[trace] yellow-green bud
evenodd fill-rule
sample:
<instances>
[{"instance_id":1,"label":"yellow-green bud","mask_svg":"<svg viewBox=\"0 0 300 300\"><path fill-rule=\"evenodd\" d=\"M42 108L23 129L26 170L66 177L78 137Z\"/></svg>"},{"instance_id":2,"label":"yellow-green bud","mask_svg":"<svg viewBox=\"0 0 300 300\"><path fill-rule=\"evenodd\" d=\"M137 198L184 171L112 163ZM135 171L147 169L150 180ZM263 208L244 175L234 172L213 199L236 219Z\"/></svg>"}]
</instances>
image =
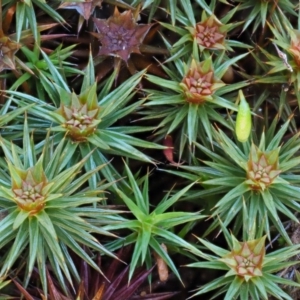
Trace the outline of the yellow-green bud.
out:
<instances>
[{"instance_id":1,"label":"yellow-green bud","mask_svg":"<svg viewBox=\"0 0 300 300\"><path fill-rule=\"evenodd\" d=\"M242 90L239 90L239 98L240 102L237 115L236 122L235 130L237 138L240 142L246 142L248 139L251 132L252 125L251 114L251 110L243 94Z\"/></svg>"}]
</instances>

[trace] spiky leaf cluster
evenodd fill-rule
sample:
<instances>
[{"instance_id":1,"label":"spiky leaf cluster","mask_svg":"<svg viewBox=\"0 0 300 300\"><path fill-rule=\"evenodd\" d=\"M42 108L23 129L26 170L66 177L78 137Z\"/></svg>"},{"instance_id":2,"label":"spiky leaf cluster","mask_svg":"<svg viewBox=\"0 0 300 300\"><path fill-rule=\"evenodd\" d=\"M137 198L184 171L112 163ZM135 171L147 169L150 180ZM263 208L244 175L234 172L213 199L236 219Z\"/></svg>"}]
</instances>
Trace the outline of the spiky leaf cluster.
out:
<instances>
[{"instance_id":1,"label":"spiky leaf cluster","mask_svg":"<svg viewBox=\"0 0 300 300\"><path fill-rule=\"evenodd\" d=\"M99 268L83 248L83 246L108 255L113 256L92 234L98 234L111 235L106 231L93 225L94 216L109 213L104 209L98 208L97 203L103 199L98 196L107 186L101 185L94 189L85 188L84 186L88 179L104 165L98 166L92 171L80 174L88 156L68 168L69 154L63 150L66 144L63 138L55 149L49 138L46 139L42 153L36 153L33 143L33 139L30 135L27 123L25 120L23 136L23 149L13 144L9 147L3 139L0 140L1 147L5 154L6 162L1 158L1 167L0 206L3 217L0 222L0 229L2 233L0 240L1 249L6 246L10 246L3 260L0 273L2 277L12 270L15 263L21 256L26 259L26 277L25 286L28 284L33 268L37 264L44 292L47 294L46 266L49 262L62 287L65 291L65 279L71 283L74 280L79 282L79 276L69 252L71 250L101 273ZM108 220L109 216L102 217ZM112 216L114 211L109 211ZM83 209L88 205L89 209Z\"/></svg>"},{"instance_id":2,"label":"spiky leaf cluster","mask_svg":"<svg viewBox=\"0 0 300 300\"><path fill-rule=\"evenodd\" d=\"M63 78L56 73L54 89L54 103L45 105L45 100L37 98L17 92L9 92L18 97L17 102L27 106L29 102L38 104L30 109L30 114L35 116L34 122L39 122L39 128L50 128L55 133L52 138L55 145L66 135L66 150L70 155L70 165L75 164L93 150L92 154L86 162L85 167L86 171L93 170L95 165L108 164L100 171L108 181L113 182L120 176L111 163L107 164L110 158L106 155L124 155L128 157L152 163L151 158L135 147L148 148L165 148L154 143L136 138L130 134L137 132L150 131L152 127L132 126L118 126L114 125L120 118L124 117L133 112L142 104L143 100L130 104L129 102L135 93L134 89L138 84L144 74L143 71L136 74L126 81L112 92L110 92L116 72L112 74L101 91L97 93L97 85L95 84L94 69L91 57L90 62L86 69L87 77L86 75L79 95L72 93ZM94 174L91 178L89 182L95 188L99 179L99 174Z\"/></svg>"},{"instance_id":3,"label":"spiky leaf cluster","mask_svg":"<svg viewBox=\"0 0 300 300\"><path fill-rule=\"evenodd\" d=\"M212 142L211 122L216 121L229 128L231 128L227 121L221 116L220 109L224 109L238 110L231 95L235 90L248 84L244 81L226 86L221 79L229 67L244 56L245 54L237 56L229 60L224 62L224 52L222 52L214 62L211 57L201 61L193 60L187 63L179 59L162 67L171 79L167 80L151 75L146 75L146 78L157 85L157 89L146 90L148 95L145 104L148 110L144 110L143 114L149 115L144 119L161 119L157 127L156 135L161 138L176 131L177 141L179 148L179 157L181 157L187 144L190 146L195 141L200 138L203 143L207 143L207 138Z\"/></svg>"},{"instance_id":4,"label":"spiky leaf cluster","mask_svg":"<svg viewBox=\"0 0 300 300\"><path fill-rule=\"evenodd\" d=\"M171 56L168 61L180 58L187 58L191 55L197 59L205 57L217 51L217 52L221 50L233 51L233 47L249 48L250 46L240 42L226 38L231 31L242 23L229 23L230 19L234 16L238 8L236 7L226 13L224 17L219 20L214 13L216 3L213 0L210 5L203 1L197 0L195 4L190 0L186 0L181 2L182 11L178 6L176 12L176 20L178 24L172 25L162 22L161 25L179 35L179 39L174 44L170 44L167 37L164 39L167 46L170 50Z\"/></svg>"},{"instance_id":5,"label":"spiky leaf cluster","mask_svg":"<svg viewBox=\"0 0 300 300\"><path fill-rule=\"evenodd\" d=\"M246 143L235 143L220 129L213 129L214 143L214 151L196 143L196 147L211 160L203 160L200 166L182 166L181 168L192 173L190 174L173 171L177 174L195 181L200 181L205 190L187 194L185 198L196 202L205 197L213 197L215 205L211 216L220 216L226 226L234 219L235 225L233 231L237 232L241 228L252 237L258 232L265 232L270 240L270 222L282 234L287 241L291 243L290 239L279 216L282 213L292 220L298 222L293 212L300 210L299 202L300 198L298 167L300 159L296 152L300 150L299 134L295 134L289 141L282 145L282 139L289 126L289 122L285 123L275 135L274 130L277 123L275 118L268 132L263 132L259 140L250 140ZM207 231L209 232L218 226L219 222L217 218Z\"/></svg>"},{"instance_id":6,"label":"spiky leaf cluster","mask_svg":"<svg viewBox=\"0 0 300 300\"><path fill-rule=\"evenodd\" d=\"M300 251L297 246L266 254L264 233L270 241L278 231L288 243L300 244L284 225L299 221L299 135L296 130L298 119L291 116L300 94L299 14L295 3L289 0L269 1L252 0L248 1L158 0L72 0L56 1L34 0L3 0L0 16L0 36L8 38L0 40L1 129L0 182L0 275L2 283L9 275L28 300L27 288L35 289L34 297L71 298L126 298L149 271L136 280L134 276L137 266L145 264L149 270L155 259L167 267L181 280L178 269L173 260L173 252L195 259L195 254L207 260L196 266L225 271L222 277L212 281L199 290L198 294L220 288L215 297L225 294L226 299L266 299L271 296L290 299L278 286L291 283L272 274L293 264L293 257ZM167 159L172 165L163 168L182 167L181 171L169 171L193 182L180 189L183 180L177 177L175 190L161 191L162 179L155 174L149 182L150 173L144 166L133 176L136 162L158 165L149 155L148 148L157 149L150 154L159 160ZM131 263L116 277L109 277L111 269L102 274L97 260L109 261L104 255L125 245L135 246L130 258ZM185 235L192 229L205 228L204 236L215 233L221 226L228 243L227 251L200 239L201 247L187 241L193 237ZM129 208L125 217L101 204L105 194L107 203ZM276 108L283 122L269 124ZM265 123L263 134L257 139L258 123ZM42 282L29 281L32 273L39 275ZM202 223L204 214L210 216L208 224ZM235 103L239 89L241 104ZM96 280L95 284L89 284L88 277ZM27 110L26 120L19 114ZM165 147L152 143L153 140L161 142ZM124 238L118 240L110 231ZM40 35L41 30L47 30L47 35ZM107 279L112 280L110 285L103 283ZM192 201L196 203L187 205L183 201ZM196 211L204 207L203 215ZM211 251L208 255L198 249ZM277 102L278 89L282 94ZM181 163L175 162L177 153ZM138 117L142 123L133 123ZM124 156L126 164L119 163ZM228 228L234 233L230 238ZM104 186L103 177L109 182Z\"/></svg>"},{"instance_id":7,"label":"spiky leaf cluster","mask_svg":"<svg viewBox=\"0 0 300 300\"><path fill-rule=\"evenodd\" d=\"M107 244L108 249L112 251L125 245L135 243L129 273L129 279L131 279L135 269L138 265L142 265L144 261L149 269L152 264L151 251L155 251L166 263L171 269L177 277L181 280L179 273L168 253L162 248L161 243L165 244L168 247L172 248L172 246L188 249L197 252L201 257L201 251L171 231L170 229L178 225L192 222L205 217L197 212L193 213L183 212L167 212L167 210L181 198L191 187L191 185L178 192L170 197L168 193L152 211L150 210L149 185L148 176L145 177L142 187L139 187L138 183L127 165L125 163L126 172L132 193L125 192L120 189L117 190L118 195L124 202L134 217L133 219L120 218L119 222L115 224L105 226L104 229L111 231L112 230L129 229L132 233L127 236L124 241L117 241Z\"/></svg>"},{"instance_id":8,"label":"spiky leaf cluster","mask_svg":"<svg viewBox=\"0 0 300 300\"><path fill-rule=\"evenodd\" d=\"M190 299L195 296L204 294L211 291L218 290L214 295L214 298L222 294L224 300L237 299L245 300L252 299L261 299L268 300L271 296L277 299L283 299L292 300L292 298L282 289L276 284L281 283L290 286L299 287L300 284L280 277L274 274L283 269L296 264L296 261L285 261L299 253L299 245L295 245L284 248L265 255L265 236L252 240L247 240L240 242L222 225L226 240L230 250L223 249L205 240L198 238L201 243L214 254L208 254L207 261L198 262L187 265L187 267L198 268L209 268L227 271L226 275L215 279L201 287Z\"/></svg>"},{"instance_id":9,"label":"spiky leaf cluster","mask_svg":"<svg viewBox=\"0 0 300 300\"><path fill-rule=\"evenodd\" d=\"M257 78L257 82L266 83L278 83L285 84L287 83L296 90L299 90L300 84L300 51L299 47L300 39L300 33L299 35L300 26L293 26L284 14L279 16L278 21L285 24L278 26L276 24L269 24L269 27L274 37L271 44L265 49L262 48L261 51L267 59L267 65L271 65L271 69L267 68L264 70L269 74L267 78ZM295 93L299 106L300 100L299 93Z\"/></svg>"}]
</instances>

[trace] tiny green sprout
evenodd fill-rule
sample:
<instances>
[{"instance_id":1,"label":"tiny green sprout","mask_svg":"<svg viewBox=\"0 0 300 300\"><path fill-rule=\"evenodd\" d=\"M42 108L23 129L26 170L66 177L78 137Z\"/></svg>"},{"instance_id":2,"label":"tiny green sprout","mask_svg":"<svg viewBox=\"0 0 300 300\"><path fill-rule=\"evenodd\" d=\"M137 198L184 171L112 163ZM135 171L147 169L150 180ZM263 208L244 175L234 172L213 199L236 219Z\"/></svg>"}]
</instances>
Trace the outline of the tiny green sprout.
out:
<instances>
[{"instance_id":1,"label":"tiny green sprout","mask_svg":"<svg viewBox=\"0 0 300 300\"><path fill-rule=\"evenodd\" d=\"M239 90L239 98L240 104L239 104L237 116L236 121L235 131L237 138L240 142L246 142L248 139L251 132L252 125L251 116L251 110L248 103L247 102L242 91L243 90Z\"/></svg>"}]
</instances>

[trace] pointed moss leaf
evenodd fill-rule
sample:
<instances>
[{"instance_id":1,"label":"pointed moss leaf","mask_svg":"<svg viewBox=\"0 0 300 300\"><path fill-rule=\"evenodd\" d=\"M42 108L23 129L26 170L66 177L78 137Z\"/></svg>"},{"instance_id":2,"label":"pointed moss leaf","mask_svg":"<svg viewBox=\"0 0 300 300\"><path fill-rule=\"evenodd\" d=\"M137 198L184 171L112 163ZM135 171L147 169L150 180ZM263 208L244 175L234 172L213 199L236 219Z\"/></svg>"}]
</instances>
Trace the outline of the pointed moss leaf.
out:
<instances>
[{"instance_id":1,"label":"pointed moss leaf","mask_svg":"<svg viewBox=\"0 0 300 300\"><path fill-rule=\"evenodd\" d=\"M156 84L162 87L164 87L172 90L181 94L182 90L180 86L177 82L175 82L151 75L147 74L149 75L146 75L147 80Z\"/></svg>"},{"instance_id":2,"label":"pointed moss leaf","mask_svg":"<svg viewBox=\"0 0 300 300\"><path fill-rule=\"evenodd\" d=\"M112 113L121 107L122 107L129 101L131 97L130 96L140 81L143 75L144 75L144 71L142 71L135 74L128 79L121 85L103 98L99 100L98 104L103 108L100 110L100 114L101 118L111 113Z\"/></svg>"},{"instance_id":3,"label":"pointed moss leaf","mask_svg":"<svg viewBox=\"0 0 300 300\"><path fill-rule=\"evenodd\" d=\"M15 230L19 228L28 217L30 213L30 212L25 211L21 210L20 210L14 222L13 226L13 230Z\"/></svg>"},{"instance_id":4,"label":"pointed moss leaf","mask_svg":"<svg viewBox=\"0 0 300 300\"><path fill-rule=\"evenodd\" d=\"M90 265L96 270L103 274L102 272L97 265L75 240L72 237L69 233L62 228L58 228L57 230L59 238L75 253Z\"/></svg>"},{"instance_id":5,"label":"pointed moss leaf","mask_svg":"<svg viewBox=\"0 0 300 300\"><path fill-rule=\"evenodd\" d=\"M187 242L186 241L175 234L169 231L157 227L153 227L152 232L154 234L158 235L166 240L176 244L180 247L186 248L186 249L190 251L194 254L199 256L200 257L206 257L206 255L201 251L191 244Z\"/></svg>"},{"instance_id":6,"label":"pointed moss leaf","mask_svg":"<svg viewBox=\"0 0 300 300\"><path fill-rule=\"evenodd\" d=\"M243 283L243 281L237 276L236 276L233 281L230 285L228 289L226 294L225 299L235 299L237 295L239 292L240 288Z\"/></svg>"},{"instance_id":7,"label":"pointed moss leaf","mask_svg":"<svg viewBox=\"0 0 300 300\"><path fill-rule=\"evenodd\" d=\"M189 144L192 144L195 140L196 142L197 132L196 126L197 122L197 115L198 105L194 104L190 104L189 107L187 119L187 130L189 142Z\"/></svg>"},{"instance_id":8,"label":"pointed moss leaf","mask_svg":"<svg viewBox=\"0 0 300 300\"><path fill-rule=\"evenodd\" d=\"M193 183L189 185L175 194L171 197L165 201L160 202L156 207L153 212L153 213L158 215L163 213L174 204L184 195L185 195L188 190L195 184Z\"/></svg>"},{"instance_id":9,"label":"pointed moss leaf","mask_svg":"<svg viewBox=\"0 0 300 300\"><path fill-rule=\"evenodd\" d=\"M32 6L25 5L25 11L26 19L29 23L35 40L39 43L40 39L39 37L39 33L37 27L37 23L35 13L35 11Z\"/></svg>"},{"instance_id":10,"label":"pointed moss leaf","mask_svg":"<svg viewBox=\"0 0 300 300\"><path fill-rule=\"evenodd\" d=\"M147 242L147 244L143 244L143 239L142 234L144 233L139 233L136 240L134 250L133 252L131 261L130 266L128 280L130 281L132 278L133 274L137 267L139 261L141 257L143 251L149 251L148 247L149 247Z\"/></svg>"},{"instance_id":11,"label":"pointed moss leaf","mask_svg":"<svg viewBox=\"0 0 300 300\"><path fill-rule=\"evenodd\" d=\"M156 215L152 218L153 222L151 223L156 224L160 224L158 225L166 229L168 228L172 228L180 224L186 223L190 223L194 221L199 220L206 217L207 216L201 215L198 213L175 212L169 212L171 213L164 213L160 215Z\"/></svg>"},{"instance_id":12,"label":"pointed moss leaf","mask_svg":"<svg viewBox=\"0 0 300 300\"><path fill-rule=\"evenodd\" d=\"M23 180L21 176L24 175L24 171L18 170L12 163L8 161L7 163L10 175L14 183L16 183L17 186L22 186L22 184ZM4 191L3 187L2 190Z\"/></svg>"},{"instance_id":13,"label":"pointed moss leaf","mask_svg":"<svg viewBox=\"0 0 300 300\"><path fill-rule=\"evenodd\" d=\"M259 277L255 277L252 282L254 283L256 288L257 288L264 299L268 299L267 290L266 292L265 284L261 278Z\"/></svg>"},{"instance_id":14,"label":"pointed moss leaf","mask_svg":"<svg viewBox=\"0 0 300 300\"><path fill-rule=\"evenodd\" d=\"M244 182L242 182L242 183L232 189L224 196L219 200L216 206L216 207L220 207L220 208L226 204L230 203L228 202L233 202L235 199L236 198L244 194L245 193L249 190L250 190L249 186ZM203 182L206 183L206 182L207 181Z\"/></svg>"},{"instance_id":15,"label":"pointed moss leaf","mask_svg":"<svg viewBox=\"0 0 300 300\"><path fill-rule=\"evenodd\" d=\"M89 57L89 59L88 64L85 70L85 73L83 81L81 88L81 93L82 93L89 88L88 87L95 83L95 71L94 67L92 54L90 50Z\"/></svg>"},{"instance_id":16,"label":"pointed moss leaf","mask_svg":"<svg viewBox=\"0 0 300 300\"><path fill-rule=\"evenodd\" d=\"M87 137L87 140L92 144L101 149L106 150L110 150L110 148L109 144L105 142L105 140L101 138L101 131L99 130L98 129L95 133Z\"/></svg>"},{"instance_id":17,"label":"pointed moss leaf","mask_svg":"<svg viewBox=\"0 0 300 300\"><path fill-rule=\"evenodd\" d=\"M217 287L222 288L220 287L226 286L230 283L231 283L233 279L231 275L230 277L220 277L216 279L215 279L201 287L198 292L191 297L187 299L190 299L195 296L204 294L213 290ZM225 300L229 300L231 299L227 299Z\"/></svg>"},{"instance_id":18,"label":"pointed moss leaf","mask_svg":"<svg viewBox=\"0 0 300 300\"><path fill-rule=\"evenodd\" d=\"M54 243L57 243L58 241L57 235L54 227L52 222L47 213L43 210L36 214L37 221L38 219L39 224L41 224L44 229L44 231L48 233L51 238L53 239Z\"/></svg>"},{"instance_id":19,"label":"pointed moss leaf","mask_svg":"<svg viewBox=\"0 0 300 300\"><path fill-rule=\"evenodd\" d=\"M127 175L128 178L133 192L134 193L135 201L140 210L145 214L145 215L149 213L149 206L147 206L147 204L144 200L143 194L142 193L134 177L127 164L125 162L125 167ZM147 181L148 181L147 177L146 180Z\"/></svg>"},{"instance_id":20,"label":"pointed moss leaf","mask_svg":"<svg viewBox=\"0 0 300 300\"><path fill-rule=\"evenodd\" d=\"M152 224L143 223L142 228L143 229L140 237L139 237L143 246L141 250L141 258L142 262L144 262L146 258L147 251L149 251L149 249L147 249L146 245L148 245L151 237L152 235L151 228Z\"/></svg>"},{"instance_id":21,"label":"pointed moss leaf","mask_svg":"<svg viewBox=\"0 0 300 300\"><path fill-rule=\"evenodd\" d=\"M53 64L51 60L43 50L41 48L41 53L46 62L53 77L55 83L65 90L70 92L70 90L67 84L62 76L57 69L57 67Z\"/></svg>"},{"instance_id":22,"label":"pointed moss leaf","mask_svg":"<svg viewBox=\"0 0 300 300\"><path fill-rule=\"evenodd\" d=\"M218 78L222 78L223 76L231 65L235 64L235 63L243 58L249 54L247 53L242 54L237 56L234 56L233 58L225 60L225 61L222 65L218 66L215 70L215 74Z\"/></svg>"},{"instance_id":23,"label":"pointed moss leaf","mask_svg":"<svg viewBox=\"0 0 300 300\"><path fill-rule=\"evenodd\" d=\"M123 200L133 214L138 220L142 222L145 218L146 216L143 212L138 206L137 204L133 202L130 198L126 196L126 194L122 192L122 191L118 189L117 192L122 200Z\"/></svg>"},{"instance_id":24,"label":"pointed moss leaf","mask_svg":"<svg viewBox=\"0 0 300 300\"><path fill-rule=\"evenodd\" d=\"M39 247L40 243L39 242L40 237L38 221L37 220L35 217L31 217L30 219L29 217L29 252L28 271L29 275L30 275L33 269L35 261L36 261L37 253L37 252L41 250Z\"/></svg>"},{"instance_id":25,"label":"pointed moss leaf","mask_svg":"<svg viewBox=\"0 0 300 300\"><path fill-rule=\"evenodd\" d=\"M83 164L84 164L84 160L81 160L81 161L69 168L60 173L51 180L56 184L54 184L49 192L53 193L57 193L64 189L65 187L69 185L80 170L81 169Z\"/></svg>"},{"instance_id":26,"label":"pointed moss leaf","mask_svg":"<svg viewBox=\"0 0 300 300\"><path fill-rule=\"evenodd\" d=\"M21 226L18 228L16 237L13 244L10 248L9 253L5 260L4 265L3 263L2 270L8 271L27 245L28 243L28 222L23 222Z\"/></svg>"},{"instance_id":27,"label":"pointed moss leaf","mask_svg":"<svg viewBox=\"0 0 300 300\"><path fill-rule=\"evenodd\" d=\"M199 238L198 239L203 245L214 253L218 255L220 257L222 257L226 256L229 252L229 251L215 245L203 239Z\"/></svg>"}]
</instances>

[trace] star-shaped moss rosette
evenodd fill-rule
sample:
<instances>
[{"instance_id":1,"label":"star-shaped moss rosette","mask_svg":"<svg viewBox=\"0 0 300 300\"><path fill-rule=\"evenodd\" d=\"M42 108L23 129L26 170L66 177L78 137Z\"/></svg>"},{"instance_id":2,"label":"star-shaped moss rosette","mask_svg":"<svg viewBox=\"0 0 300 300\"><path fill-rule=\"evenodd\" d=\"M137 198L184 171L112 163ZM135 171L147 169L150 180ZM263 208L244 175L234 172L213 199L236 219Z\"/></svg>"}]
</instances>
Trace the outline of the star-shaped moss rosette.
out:
<instances>
[{"instance_id":1,"label":"star-shaped moss rosette","mask_svg":"<svg viewBox=\"0 0 300 300\"><path fill-rule=\"evenodd\" d=\"M131 78L120 87L113 92L111 96L111 103L107 102L107 98L103 101L98 101L97 88L97 83L90 86L79 95L67 92L61 88L60 93L60 99L61 103L60 108L50 114L50 119L61 125L52 127L52 132L59 132L58 135L66 133L72 143L76 145L71 147L73 152L77 146L84 151L83 149L97 147L94 153L101 152L117 155L125 155L130 158L137 159L148 162L152 162L151 158L135 148L134 146L138 146L144 148L163 148L156 144L138 139L126 134L127 126L115 127L111 126L115 121L136 109L141 103L140 101L126 107L125 104L130 99L133 88L128 88L130 82L136 84L141 78L142 72ZM153 129L148 127L130 127L130 133L136 132L147 131ZM120 111L114 109L119 106ZM115 97L119 97L117 102ZM99 153L94 156L97 157Z\"/></svg>"},{"instance_id":2,"label":"star-shaped moss rosette","mask_svg":"<svg viewBox=\"0 0 300 300\"><path fill-rule=\"evenodd\" d=\"M180 84L181 89L182 88L185 98L187 102L196 104L200 105L209 100L213 100L213 96L214 92L224 86L226 84L219 79L215 77L213 68L212 67L212 61L209 59L205 61L198 63L193 59L190 65L188 70Z\"/></svg>"},{"instance_id":3,"label":"star-shaped moss rosette","mask_svg":"<svg viewBox=\"0 0 300 300\"><path fill-rule=\"evenodd\" d=\"M88 20L94 11L94 8L95 10L96 6L101 7L102 3L103 0L83 0L82 2L78 2L66 1L59 6L59 9L74 9L85 19L83 20Z\"/></svg>"},{"instance_id":4,"label":"star-shaped moss rosette","mask_svg":"<svg viewBox=\"0 0 300 300\"><path fill-rule=\"evenodd\" d=\"M71 94L67 93L67 94L61 97L61 105L59 109L55 111L57 118L61 119L61 127L66 129L67 134L73 142L84 142L88 141L88 137L94 134L96 130L98 125L101 121L100 114L100 107L98 104L96 89L96 83L93 86L85 91L81 94L77 96L74 92Z\"/></svg>"},{"instance_id":5,"label":"star-shaped moss rosette","mask_svg":"<svg viewBox=\"0 0 300 300\"><path fill-rule=\"evenodd\" d=\"M133 216L129 218L124 218L118 222L103 227L110 231L117 231L125 229L131 232L122 240L116 240L105 245L109 250L113 251L130 244L134 244L129 273L129 280L130 282L136 268L145 263L149 270L153 264L151 252L155 252L166 263L182 283L181 277L169 254L161 246L162 242L168 249L177 248L183 254L187 254L184 249L197 252L200 257L202 252L196 248L193 244L187 242L180 236L174 233L174 227L181 224L190 224L195 221L203 219L205 216L201 215L200 212L168 211L192 186L192 184L173 194L167 193L159 203L152 210L149 200L149 179L150 174L141 178L136 178L125 163L125 174L130 186L129 192L124 190L118 189L116 192L129 209Z\"/></svg>"},{"instance_id":6,"label":"star-shaped moss rosette","mask_svg":"<svg viewBox=\"0 0 300 300\"><path fill-rule=\"evenodd\" d=\"M19 49L21 46L20 44L14 41L13 41L7 36L0 32L0 73L4 70L13 70L16 68L15 61L15 54Z\"/></svg>"},{"instance_id":7,"label":"star-shaped moss rosette","mask_svg":"<svg viewBox=\"0 0 300 300\"><path fill-rule=\"evenodd\" d=\"M98 38L101 44L100 49L97 55L120 57L126 64L130 57L131 53L136 53L140 54L139 48L142 43L152 24L137 24L136 20L131 10L125 11L121 14L116 6L115 9L114 14L106 20L93 18L94 23L99 34L93 33L94 36Z\"/></svg>"},{"instance_id":8,"label":"star-shaped moss rosette","mask_svg":"<svg viewBox=\"0 0 300 300\"><path fill-rule=\"evenodd\" d=\"M210 57L203 61L198 61L194 59L186 65L181 59L162 66L166 73L170 76L170 80L166 80L152 75L146 75L146 78L151 82L157 85L157 89L145 90L147 94L145 105L146 109L140 113L147 116L142 119L162 119L157 127L155 134L159 139L163 139L168 135L175 132L177 137L175 143L179 149L179 157L181 157L187 144L190 146L199 136L203 143L210 147L209 142L212 142L211 122L218 122L227 127L231 128L219 111L222 108L237 110L232 93L240 87L248 84L245 82L241 82L228 86L220 80L228 68L228 67L246 55L240 55L223 63L224 53L223 51L214 62Z\"/></svg>"},{"instance_id":9,"label":"star-shaped moss rosette","mask_svg":"<svg viewBox=\"0 0 300 300\"><path fill-rule=\"evenodd\" d=\"M93 13L96 7L97 7L101 8L102 2L104 0L83 0L82 2L78 2L66 1L59 6L59 9L73 9L77 11L80 15L78 22L77 32L79 32L82 27L84 21L88 21L90 17Z\"/></svg>"},{"instance_id":10,"label":"star-shaped moss rosette","mask_svg":"<svg viewBox=\"0 0 300 300\"><path fill-rule=\"evenodd\" d=\"M292 25L286 17L282 15L282 21L286 25L278 28L273 25L269 24L268 25L272 32L274 37L268 47L258 49L265 55L267 65L271 66L271 70L268 66L260 64L267 76L261 77L256 76L256 82L259 83L269 84L270 83L274 84L278 83L291 85L297 92L300 88L300 25L294 29ZM294 93L300 106L300 93L296 92ZM259 59L258 57L254 56L256 63Z\"/></svg>"},{"instance_id":11,"label":"star-shaped moss rosette","mask_svg":"<svg viewBox=\"0 0 300 300\"><path fill-rule=\"evenodd\" d=\"M153 127L143 126L119 126L115 125L118 120L133 113L140 107L144 100L136 101L130 104L129 102L135 94L135 88L139 83L144 73L144 71L135 74L110 93L117 72L110 75L98 94L96 81L94 75L94 69L92 56L91 55L86 71L80 94L72 93L69 89L68 85L59 76L55 77L56 81L54 86L55 90L53 104L46 103L42 100L19 92L9 91L7 92L14 95L17 103L21 105L28 105L28 103L37 103L29 111L34 117L35 128L39 128L40 139L44 138L43 131L44 128L49 128L54 133L53 140L55 145L66 135L67 143L65 151L69 152L70 158L70 164L75 164L93 150L94 150L89 158L85 163L86 172L94 169L94 165L107 164L100 172L109 182L113 182L115 187L116 178L122 178L113 165L108 163L111 157L117 155L139 160L150 163L156 163L145 153L145 149L153 148L157 150L166 148L157 144L134 137L133 134L153 130ZM96 188L100 178L100 174L94 173L89 181L90 186ZM42 141L38 148L41 150ZM137 149L138 147L144 150L142 151Z\"/></svg>"},{"instance_id":12,"label":"star-shaped moss rosette","mask_svg":"<svg viewBox=\"0 0 300 300\"><path fill-rule=\"evenodd\" d=\"M214 143L214 151L198 143L194 144L209 160L202 160L199 166L179 166L184 172L171 171L176 174L192 181L200 181L204 189L187 193L184 199L197 202L209 199L212 204L211 217L219 216L226 226L234 221L233 233L238 234L240 229L247 233L265 232L270 240L270 225L280 233L288 243L292 243L283 225L281 214L285 215L288 219L299 222L294 213L300 211L300 177L298 169L300 157L296 155L300 148L299 133L295 133L289 141L282 145L282 140L288 129L291 122L288 121L274 134L278 121L278 116L272 123L268 131L262 133L261 138L257 139L254 135L246 142L242 143L232 140L220 129L213 129ZM219 226L219 220L216 219L206 232L207 234Z\"/></svg>"},{"instance_id":13,"label":"star-shaped moss rosette","mask_svg":"<svg viewBox=\"0 0 300 300\"><path fill-rule=\"evenodd\" d=\"M45 200L48 199L48 191L52 184L49 184L45 175L43 171L41 171L41 166L35 166L26 170L16 168L8 162L8 166L11 174L15 174L19 175L12 178L11 188L14 195L13 199L14 199L19 209L26 212L29 212L29 215L34 215L38 213L45 208Z\"/></svg>"},{"instance_id":14,"label":"star-shaped moss rosette","mask_svg":"<svg viewBox=\"0 0 300 300\"><path fill-rule=\"evenodd\" d=\"M266 236L257 239L240 242L232 235L231 236L226 228L222 226L230 250L223 249L205 240L198 238L203 246L213 253L208 255L207 261L201 261L187 265L187 267L228 271L225 275L215 279L199 288L197 292L188 299L216 290L213 298L222 295L224 300L239 299L243 300L254 299L262 299L267 300L272 296L276 299L282 299L293 300L285 291L280 288L280 284L288 286L300 287L299 283L280 277L273 274L297 263L297 261L287 261L291 258L299 253L299 245L289 246L273 252L266 254L265 245Z\"/></svg>"},{"instance_id":15,"label":"star-shaped moss rosette","mask_svg":"<svg viewBox=\"0 0 300 300\"><path fill-rule=\"evenodd\" d=\"M201 17L199 18L198 10L189 1L182 2L183 12L177 7L176 14L176 20L178 21L178 25L171 25L167 23L159 23L164 27L174 32L179 35L179 40L172 45L168 43L168 37L164 38L166 45L171 53L171 57L167 61L179 58L189 58L191 55L198 60L202 57L206 57L213 52L222 50L233 51L233 47L237 47L252 48L250 46L234 40L230 40L230 31L238 26L243 22L233 23L228 23L237 10L237 7L227 12L226 16L220 19L213 13L214 9L209 7L204 1L197 1L197 5L202 11Z\"/></svg>"},{"instance_id":16,"label":"star-shaped moss rosette","mask_svg":"<svg viewBox=\"0 0 300 300\"><path fill-rule=\"evenodd\" d=\"M252 190L263 191L269 187L274 181L281 171L279 165L278 159L279 157L280 147L279 147L268 152L262 151L256 146L252 144L250 149L249 158L247 165L247 177L248 179L246 183L250 185Z\"/></svg>"},{"instance_id":17,"label":"star-shaped moss rosette","mask_svg":"<svg viewBox=\"0 0 300 300\"><path fill-rule=\"evenodd\" d=\"M235 275L241 278L247 282L253 278L257 277L262 276L262 264L264 260L265 254L265 245L266 235L262 238L245 242L238 242L232 234L232 242L233 246L232 250L228 254L221 258L219 260L225 263L231 270L225 276Z\"/></svg>"},{"instance_id":18,"label":"star-shaped moss rosette","mask_svg":"<svg viewBox=\"0 0 300 300\"><path fill-rule=\"evenodd\" d=\"M7 160L0 159L1 170L0 177L1 181L0 194L0 210L6 216L0 220L0 229L2 233L0 237L0 247L5 250L6 255L2 260L0 276L7 274L15 266L15 262L22 256L22 265L26 260L26 273L24 279L24 286L28 284L34 265L38 268L44 292L47 296L46 266L50 263L53 273L64 290L66 285L65 280L72 284L73 280L79 281L80 277L70 254L70 250L75 253L95 269L101 272L98 266L90 257L86 250L89 249L104 254L114 256L95 238L94 234L113 235L106 231L93 225L102 214L104 225L116 212L100 207L98 202L102 200L99 196L109 184L99 184L96 189L83 187L88 179L103 166L93 166L95 170L79 174L89 157L85 157L76 164L68 167L70 155L65 151L66 142L63 138L55 148L50 138L45 139L42 153L37 154L34 147L33 139L30 135L27 123L25 118L23 141L23 149L12 144L7 146L1 137L0 144Z\"/></svg>"},{"instance_id":19,"label":"star-shaped moss rosette","mask_svg":"<svg viewBox=\"0 0 300 300\"><path fill-rule=\"evenodd\" d=\"M195 27L188 27L188 29L198 45L201 52L205 49L218 49L225 50L225 40L228 29L228 25L224 25L217 19L215 15L211 15L203 20L202 22L198 22Z\"/></svg>"}]
</instances>

